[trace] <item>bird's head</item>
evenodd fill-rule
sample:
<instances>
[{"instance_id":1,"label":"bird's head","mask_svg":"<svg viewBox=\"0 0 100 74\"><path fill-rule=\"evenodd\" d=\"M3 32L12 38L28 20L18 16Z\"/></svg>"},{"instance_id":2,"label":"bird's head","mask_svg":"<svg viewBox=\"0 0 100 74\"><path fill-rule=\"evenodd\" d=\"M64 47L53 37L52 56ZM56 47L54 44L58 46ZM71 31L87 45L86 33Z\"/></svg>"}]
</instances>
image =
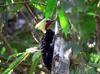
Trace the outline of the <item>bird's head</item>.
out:
<instances>
[{"instance_id":1,"label":"bird's head","mask_svg":"<svg viewBox=\"0 0 100 74\"><path fill-rule=\"evenodd\" d=\"M51 24L55 21L53 20L48 20L44 19L38 23L35 27L35 28L40 30L44 33L49 29L50 29Z\"/></svg>"},{"instance_id":2,"label":"bird's head","mask_svg":"<svg viewBox=\"0 0 100 74\"><path fill-rule=\"evenodd\" d=\"M55 21L53 20L47 20L45 26L45 30L51 29L50 28L51 24Z\"/></svg>"}]
</instances>

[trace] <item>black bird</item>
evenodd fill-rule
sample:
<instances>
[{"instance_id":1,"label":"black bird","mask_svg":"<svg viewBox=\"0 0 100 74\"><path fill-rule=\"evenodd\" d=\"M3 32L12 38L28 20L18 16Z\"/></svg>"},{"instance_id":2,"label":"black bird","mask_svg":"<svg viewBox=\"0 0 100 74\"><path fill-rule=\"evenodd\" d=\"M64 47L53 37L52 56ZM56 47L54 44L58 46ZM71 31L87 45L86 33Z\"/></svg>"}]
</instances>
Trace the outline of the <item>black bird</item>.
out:
<instances>
[{"instance_id":1,"label":"black bird","mask_svg":"<svg viewBox=\"0 0 100 74\"><path fill-rule=\"evenodd\" d=\"M51 70L52 61L54 49L53 39L54 35L54 33L50 28L50 26L53 21L49 20L46 22L46 24L45 28L46 32L43 36L41 40L41 45L40 46L42 50L42 55L43 61L48 70Z\"/></svg>"}]
</instances>

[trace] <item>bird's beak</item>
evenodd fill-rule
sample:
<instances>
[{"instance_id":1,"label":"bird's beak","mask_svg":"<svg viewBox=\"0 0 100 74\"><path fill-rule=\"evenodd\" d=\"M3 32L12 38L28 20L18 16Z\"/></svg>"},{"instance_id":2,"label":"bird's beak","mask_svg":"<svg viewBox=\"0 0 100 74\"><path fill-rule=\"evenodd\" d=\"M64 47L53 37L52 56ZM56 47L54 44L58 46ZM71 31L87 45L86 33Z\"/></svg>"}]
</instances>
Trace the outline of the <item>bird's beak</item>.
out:
<instances>
[{"instance_id":1,"label":"bird's beak","mask_svg":"<svg viewBox=\"0 0 100 74\"><path fill-rule=\"evenodd\" d=\"M35 29L41 30L44 34L46 32L45 29L46 19L41 20L37 25L36 23Z\"/></svg>"},{"instance_id":2,"label":"bird's beak","mask_svg":"<svg viewBox=\"0 0 100 74\"><path fill-rule=\"evenodd\" d=\"M53 20L48 20L44 19L40 21L35 27L35 29L39 29L40 30L44 33L46 33L46 30L49 29L50 29L50 25L55 21Z\"/></svg>"}]
</instances>

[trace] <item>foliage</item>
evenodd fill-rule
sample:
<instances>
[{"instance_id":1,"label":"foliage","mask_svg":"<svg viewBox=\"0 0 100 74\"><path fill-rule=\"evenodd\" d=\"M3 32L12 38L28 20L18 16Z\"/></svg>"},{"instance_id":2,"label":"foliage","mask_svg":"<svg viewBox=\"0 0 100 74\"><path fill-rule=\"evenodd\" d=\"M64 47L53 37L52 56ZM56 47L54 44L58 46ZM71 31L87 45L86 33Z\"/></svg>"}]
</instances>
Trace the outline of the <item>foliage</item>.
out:
<instances>
[{"instance_id":1,"label":"foliage","mask_svg":"<svg viewBox=\"0 0 100 74\"><path fill-rule=\"evenodd\" d=\"M29 71L29 74L32 74L34 70L35 70L37 66L40 62L41 58L41 54L42 53L38 52L34 54L32 58L32 64Z\"/></svg>"},{"instance_id":2,"label":"foliage","mask_svg":"<svg viewBox=\"0 0 100 74\"><path fill-rule=\"evenodd\" d=\"M2 73L2 74L6 74L10 72L12 70L23 61L28 57L29 53L25 52L27 53L23 53L22 55L9 65L9 68L5 69Z\"/></svg>"},{"instance_id":3,"label":"foliage","mask_svg":"<svg viewBox=\"0 0 100 74\"><path fill-rule=\"evenodd\" d=\"M41 56L40 49L38 52L30 53L32 52L27 52L25 49L32 47L38 47L39 49L39 43L38 43L34 40L38 39L36 38L41 39L43 34L43 33L35 28L35 25L39 25L39 29L44 27L44 25L48 19L57 20L59 21L59 28L65 36L66 39L70 41L68 48L72 48L73 52L72 60L73 59L74 59L72 64L71 67L71 71L70 69L71 74L81 74L81 72L80 65L76 65L77 62L81 64L84 64L84 73L82 74L95 74L100 72L100 49L96 47L98 46L97 40L98 40L96 36L97 19L96 18L99 14L100 16L100 1L98 0L1 0L0 3L0 73L2 74L6 74L11 72L15 73L13 72L17 73L17 71L22 72L22 74L26 73L32 74L33 72L37 72L38 69L41 70L46 71L44 66L42 67L43 69L40 68L40 69L38 67L39 64L43 64L41 62ZM13 31L12 34L4 34L5 30L3 29L6 27L8 23L7 21L12 18L16 20L13 25L13 29L12 27L10 31ZM16 23L22 22L22 18L25 22L25 24L24 25L18 24ZM25 63L25 68L28 68L24 70L24 67L21 65L22 64ZM16 28L15 29L16 25L20 27L22 28ZM83 59L81 63L81 60L78 58L82 58ZM52 29L54 28L54 25L53 24ZM19 67L20 65L22 66L20 67ZM28 67L29 65L30 67L30 68ZM19 70L21 69L22 71ZM73 67L74 65L74 69Z\"/></svg>"},{"instance_id":4,"label":"foliage","mask_svg":"<svg viewBox=\"0 0 100 74\"><path fill-rule=\"evenodd\" d=\"M64 14L64 10L63 9L59 9L58 14L60 23L62 30L65 34L66 36L68 32L68 20L66 16Z\"/></svg>"}]
</instances>

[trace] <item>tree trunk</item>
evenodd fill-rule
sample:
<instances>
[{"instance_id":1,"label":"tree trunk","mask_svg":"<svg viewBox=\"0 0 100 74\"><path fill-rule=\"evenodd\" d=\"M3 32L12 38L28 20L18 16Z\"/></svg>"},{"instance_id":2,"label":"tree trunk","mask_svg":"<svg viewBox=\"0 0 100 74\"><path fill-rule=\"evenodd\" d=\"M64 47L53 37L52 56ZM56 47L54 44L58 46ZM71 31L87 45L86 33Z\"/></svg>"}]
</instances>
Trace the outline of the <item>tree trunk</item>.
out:
<instances>
[{"instance_id":1,"label":"tree trunk","mask_svg":"<svg viewBox=\"0 0 100 74\"><path fill-rule=\"evenodd\" d=\"M51 74L69 74L70 58L71 54L71 49L68 49L68 43L63 39L64 38L59 36L57 37L56 38L54 46L54 54L53 58L52 67Z\"/></svg>"},{"instance_id":2,"label":"tree trunk","mask_svg":"<svg viewBox=\"0 0 100 74\"><path fill-rule=\"evenodd\" d=\"M100 14L98 14L96 18L96 22L97 26L96 24L96 30L97 42L97 51L100 51Z\"/></svg>"}]
</instances>

